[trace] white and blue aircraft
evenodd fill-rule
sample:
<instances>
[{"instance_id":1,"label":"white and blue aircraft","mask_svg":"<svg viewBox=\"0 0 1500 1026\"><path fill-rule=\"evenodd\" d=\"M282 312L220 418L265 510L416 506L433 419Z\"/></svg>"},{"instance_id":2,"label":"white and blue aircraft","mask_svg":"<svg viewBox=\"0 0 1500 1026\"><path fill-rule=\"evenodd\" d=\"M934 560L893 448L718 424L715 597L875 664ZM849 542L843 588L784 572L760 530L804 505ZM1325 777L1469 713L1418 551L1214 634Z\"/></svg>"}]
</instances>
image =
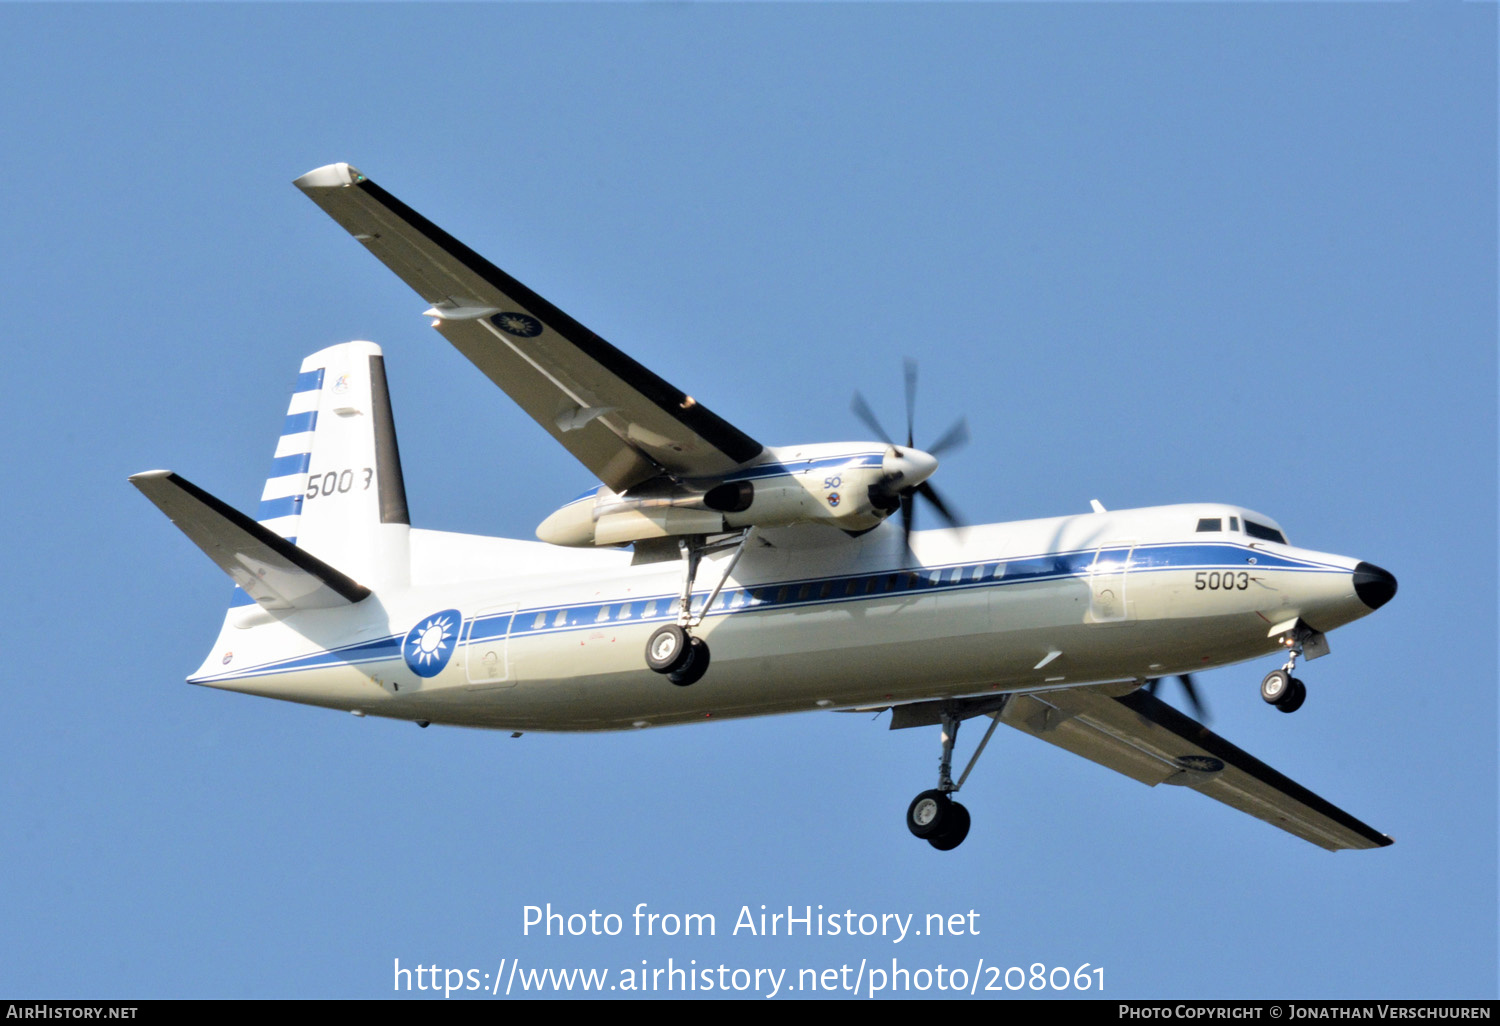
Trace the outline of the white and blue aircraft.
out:
<instances>
[{"instance_id":1,"label":"white and blue aircraft","mask_svg":"<svg viewBox=\"0 0 1500 1026\"><path fill-rule=\"evenodd\" d=\"M926 451L890 440L861 398L854 407L878 441L768 447L712 413L344 163L306 173L295 184L423 298L433 326L598 478L600 485L558 509L525 542L411 527L381 350L369 341L333 345L303 360L255 520L167 470L130 479L236 582L217 644L190 683L395 719L519 731L617 730L810 710L891 710L891 728L941 725L939 781L909 805L907 828L942 851L957 847L970 829L967 809L952 799L1000 723L1147 783L1184 785L1330 850L1387 846L1392 840L1255 759L1149 693L1157 679L1188 673L1274 654L1285 660L1261 682L1263 700L1288 713L1305 701L1295 662L1327 654L1326 632L1370 613L1395 595L1395 577L1369 562L1293 547L1271 517L1221 502L1112 511L961 528L930 483L941 453L966 439L962 421ZM978 716L991 723L957 780L951 760L959 723ZM914 501L927 498L951 527L913 532Z\"/></svg>"}]
</instances>

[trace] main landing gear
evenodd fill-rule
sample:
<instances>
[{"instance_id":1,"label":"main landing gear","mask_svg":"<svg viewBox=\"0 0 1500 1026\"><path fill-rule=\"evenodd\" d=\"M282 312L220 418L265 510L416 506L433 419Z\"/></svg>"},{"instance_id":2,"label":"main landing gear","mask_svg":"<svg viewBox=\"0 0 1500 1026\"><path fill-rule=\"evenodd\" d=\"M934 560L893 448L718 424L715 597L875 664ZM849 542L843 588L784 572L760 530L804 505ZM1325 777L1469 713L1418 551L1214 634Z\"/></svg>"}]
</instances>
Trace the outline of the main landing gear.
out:
<instances>
[{"instance_id":1,"label":"main landing gear","mask_svg":"<svg viewBox=\"0 0 1500 1026\"><path fill-rule=\"evenodd\" d=\"M951 795L960 789L999 724L998 712L1007 696L998 696L1001 703L942 703L939 716L942 727L942 751L937 788L921 792L909 805L906 816L907 827L914 836L925 840L939 851L952 850L962 843L970 830L971 818L966 807L953 800ZM959 726L963 719L987 713L993 716L992 723L956 783L951 776L952 751ZM912 724L900 724L893 720L893 727Z\"/></svg>"},{"instance_id":2,"label":"main landing gear","mask_svg":"<svg viewBox=\"0 0 1500 1026\"><path fill-rule=\"evenodd\" d=\"M709 648L703 640L689 635L686 628L675 624L661 627L651 635L646 647L646 659L648 667L656 672L665 674L672 683L679 686L687 686L702 678L709 665Z\"/></svg>"},{"instance_id":3,"label":"main landing gear","mask_svg":"<svg viewBox=\"0 0 1500 1026\"><path fill-rule=\"evenodd\" d=\"M673 685L688 686L700 680L708 669L710 658L709 648L705 641L690 634L707 614L757 529L751 526L736 536L709 544L702 534L680 538L678 544L684 563L684 576L676 623L658 628L649 638L646 647L646 663L651 670L666 675ZM694 612L691 607L693 583L702 557L730 548L734 550L716 584L700 609Z\"/></svg>"}]
</instances>

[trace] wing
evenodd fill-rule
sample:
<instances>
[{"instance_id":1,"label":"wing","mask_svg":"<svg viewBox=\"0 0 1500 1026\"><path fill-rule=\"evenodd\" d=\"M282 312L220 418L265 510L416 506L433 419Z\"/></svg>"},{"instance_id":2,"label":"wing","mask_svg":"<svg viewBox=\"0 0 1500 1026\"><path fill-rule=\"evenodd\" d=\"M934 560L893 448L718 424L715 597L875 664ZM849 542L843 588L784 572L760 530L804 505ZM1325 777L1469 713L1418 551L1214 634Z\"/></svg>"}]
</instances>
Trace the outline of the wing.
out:
<instances>
[{"instance_id":1,"label":"wing","mask_svg":"<svg viewBox=\"0 0 1500 1026\"><path fill-rule=\"evenodd\" d=\"M1112 695L1108 685L1015 695L1004 707L998 718L1008 725L1150 785L1165 783L1186 786L1329 850L1377 848L1392 844L1393 840L1346 813L1142 690Z\"/></svg>"},{"instance_id":2,"label":"wing","mask_svg":"<svg viewBox=\"0 0 1500 1026\"><path fill-rule=\"evenodd\" d=\"M349 165L340 163L316 169L295 180L298 187L432 305L427 312L447 339L609 487L619 491L665 471L687 477L718 476L759 456L760 444L657 376L391 195Z\"/></svg>"}]
</instances>

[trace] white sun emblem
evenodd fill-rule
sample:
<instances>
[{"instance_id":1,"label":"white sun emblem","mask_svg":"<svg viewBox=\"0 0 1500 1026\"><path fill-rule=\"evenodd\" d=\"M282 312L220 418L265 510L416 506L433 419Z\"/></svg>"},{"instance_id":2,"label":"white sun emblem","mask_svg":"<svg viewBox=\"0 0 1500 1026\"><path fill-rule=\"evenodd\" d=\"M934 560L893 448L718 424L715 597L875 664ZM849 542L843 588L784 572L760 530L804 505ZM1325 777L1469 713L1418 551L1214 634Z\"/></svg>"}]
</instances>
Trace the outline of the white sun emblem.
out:
<instances>
[{"instance_id":1,"label":"white sun emblem","mask_svg":"<svg viewBox=\"0 0 1500 1026\"><path fill-rule=\"evenodd\" d=\"M448 643L453 635L451 629L452 623L446 616L440 615L431 619L419 629L411 639L412 649L411 656L419 666L425 667L444 658Z\"/></svg>"},{"instance_id":2,"label":"white sun emblem","mask_svg":"<svg viewBox=\"0 0 1500 1026\"><path fill-rule=\"evenodd\" d=\"M501 329L512 335L528 338L532 338L541 334L543 330L543 325L533 317L517 312L505 312L496 317L495 321Z\"/></svg>"}]
</instances>

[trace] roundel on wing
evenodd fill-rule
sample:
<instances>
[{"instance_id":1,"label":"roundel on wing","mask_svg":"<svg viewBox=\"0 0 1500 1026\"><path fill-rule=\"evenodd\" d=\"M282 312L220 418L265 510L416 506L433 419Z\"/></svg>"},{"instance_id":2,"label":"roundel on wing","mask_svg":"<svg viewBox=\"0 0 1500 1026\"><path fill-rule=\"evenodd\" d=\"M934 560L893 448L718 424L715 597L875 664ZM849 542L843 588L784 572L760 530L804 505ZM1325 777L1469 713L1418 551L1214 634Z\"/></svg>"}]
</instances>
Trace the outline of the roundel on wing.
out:
<instances>
[{"instance_id":1,"label":"roundel on wing","mask_svg":"<svg viewBox=\"0 0 1500 1026\"><path fill-rule=\"evenodd\" d=\"M1186 755L1177 757L1178 764L1184 769L1215 773L1223 770L1225 765L1221 760L1209 756L1193 755Z\"/></svg>"},{"instance_id":2,"label":"roundel on wing","mask_svg":"<svg viewBox=\"0 0 1500 1026\"><path fill-rule=\"evenodd\" d=\"M443 670L450 660L457 645L461 615L455 608L432 614L422 619L407 633L402 645L402 653L408 667L419 676L426 678L434 676Z\"/></svg>"},{"instance_id":3,"label":"roundel on wing","mask_svg":"<svg viewBox=\"0 0 1500 1026\"><path fill-rule=\"evenodd\" d=\"M494 316L493 321L499 328L509 334L520 337L531 338L539 336L543 330L543 325L536 319L526 314L518 312L503 312Z\"/></svg>"}]
</instances>

